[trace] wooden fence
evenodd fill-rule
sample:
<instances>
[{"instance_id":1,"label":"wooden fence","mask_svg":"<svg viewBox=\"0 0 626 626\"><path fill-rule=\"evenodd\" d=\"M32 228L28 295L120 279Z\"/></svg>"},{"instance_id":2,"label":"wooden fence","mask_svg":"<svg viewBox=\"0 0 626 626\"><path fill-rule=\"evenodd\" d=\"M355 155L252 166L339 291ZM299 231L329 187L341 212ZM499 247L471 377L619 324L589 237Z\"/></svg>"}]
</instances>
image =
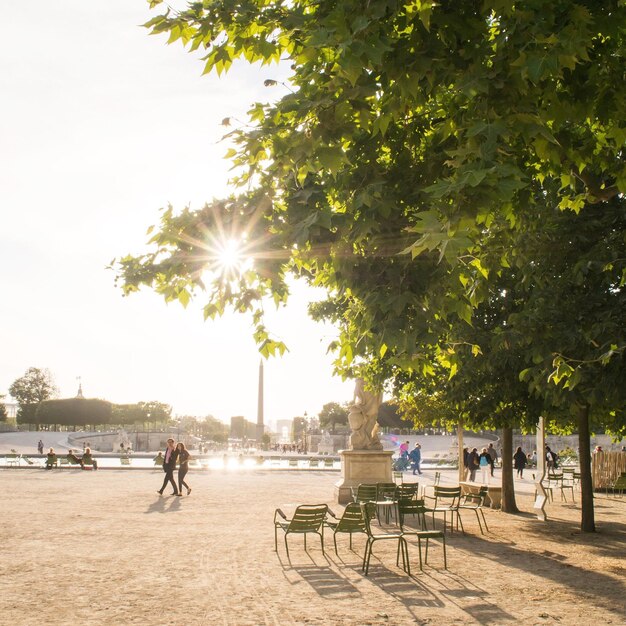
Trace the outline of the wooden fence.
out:
<instances>
[{"instance_id":1,"label":"wooden fence","mask_svg":"<svg viewBox=\"0 0 626 626\"><path fill-rule=\"evenodd\" d=\"M626 452L614 451L600 452L595 452L592 456L592 481L594 489L604 489L608 486L611 486L614 482L622 473L626 473Z\"/></svg>"}]
</instances>

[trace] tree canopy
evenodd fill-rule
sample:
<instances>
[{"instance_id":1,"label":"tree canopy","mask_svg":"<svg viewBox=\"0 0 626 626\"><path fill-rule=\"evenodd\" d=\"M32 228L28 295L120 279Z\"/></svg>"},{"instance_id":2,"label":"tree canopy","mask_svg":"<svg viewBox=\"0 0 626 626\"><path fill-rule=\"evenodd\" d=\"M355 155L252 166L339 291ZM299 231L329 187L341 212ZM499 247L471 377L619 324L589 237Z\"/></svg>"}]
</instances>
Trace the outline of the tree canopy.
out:
<instances>
[{"instance_id":1,"label":"tree canopy","mask_svg":"<svg viewBox=\"0 0 626 626\"><path fill-rule=\"evenodd\" d=\"M146 284L169 299L186 303L199 290L207 291L206 318L222 314L228 308L254 314L256 339L265 355L284 349L263 325L264 300L287 301L286 275L291 272L327 289L330 298L312 308L313 317L335 321L342 333L335 345L337 370L345 375L360 374L379 387L386 381L427 388L433 375L451 385L435 390L449 398L473 372L483 378L483 393L498 380L503 415L527 394L562 428L594 422L624 433L624 381L626 250L624 193L626 189L626 84L624 80L625 4L620 1L431 2L423 0L317 1L225 0L221 2L192 2L181 13L169 9L146 24L151 31L204 53L205 71L226 72L236 58L264 65L280 61L292 69L284 87L268 76L264 84L281 92L274 102L253 104L249 124L229 132L239 193L196 210L166 208L146 254L119 260L119 276L127 294ZM210 262L224 232L255 262L239 274L227 273ZM477 418L475 402L466 411Z\"/></svg>"},{"instance_id":2,"label":"tree canopy","mask_svg":"<svg viewBox=\"0 0 626 626\"><path fill-rule=\"evenodd\" d=\"M18 421L26 422L33 417L30 412L26 407L30 405L35 407L40 403L54 397L58 394L58 390L55 385L52 375L49 370L32 367L30 367L23 376L15 380L9 388L10 395L17 400L19 406L17 415Z\"/></svg>"},{"instance_id":3,"label":"tree canopy","mask_svg":"<svg viewBox=\"0 0 626 626\"><path fill-rule=\"evenodd\" d=\"M345 429L348 425L348 410L346 406L335 402L331 402L323 405L322 409L318 415L321 429L329 429L331 433L335 434L335 430L338 425Z\"/></svg>"},{"instance_id":4,"label":"tree canopy","mask_svg":"<svg viewBox=\"0 0 626 626\"><path fill-rule=\"evenodd\" d=\"M97 399L73 398L64 399L48 400L41 402L37 407L35 416L38 424L80 426L106 424L111 423L112 411L112 404L106 401Z\"/></svg>"}]
</instances>

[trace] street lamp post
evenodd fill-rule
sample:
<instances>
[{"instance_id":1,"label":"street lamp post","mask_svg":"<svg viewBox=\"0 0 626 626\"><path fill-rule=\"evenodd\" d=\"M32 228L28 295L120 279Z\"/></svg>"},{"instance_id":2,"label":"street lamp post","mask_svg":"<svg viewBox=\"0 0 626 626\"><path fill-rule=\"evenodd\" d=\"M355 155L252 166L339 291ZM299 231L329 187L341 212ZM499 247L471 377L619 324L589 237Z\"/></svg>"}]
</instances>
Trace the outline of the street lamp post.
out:
<instances>
[{"instance_id":1,"label":"street lamp post","mask_svg":"<svg viewBox=\"0 0 626 626\"><path fill-rule=\"evenodd\" d=\"M307 411L304 412L303 439L304 439L303 446L304 455L308 454L307 453L307 442L308 422L308 418Z\"/></svg>"}]
</instances>

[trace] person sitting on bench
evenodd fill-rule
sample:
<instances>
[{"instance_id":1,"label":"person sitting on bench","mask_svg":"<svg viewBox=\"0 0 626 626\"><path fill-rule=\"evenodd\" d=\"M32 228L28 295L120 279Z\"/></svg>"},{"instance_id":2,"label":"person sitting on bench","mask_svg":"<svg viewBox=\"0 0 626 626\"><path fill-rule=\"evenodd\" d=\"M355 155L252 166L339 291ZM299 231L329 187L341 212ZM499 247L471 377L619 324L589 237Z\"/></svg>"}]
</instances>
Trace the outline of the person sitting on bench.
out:
<instances>
[{"instance_id":1,"label":"person sitting on bench","mask_svg":"<svg viewBox=\"0 0 626 626\"><path fill-rule=\"evenodd\" d=\"M48 470L57 465L57 457L55 453L53 448L49 448L49 451L46 457L46 461L45 468L46 469Z\"/></svg>"},{"instance_id":2,"label":"person sitting on bench","mask_svg":"<svg viewBox=\"0 0 626 626\"><path fill-rule=\"evenodd\" d=\"M87 447L84 454L82 458L82 463L83 467L86 465L92 465L94 470L98 470L98 467L96 459L92 457L91 452L91 448Z\"/></svg>"},{"instance_id":3,"label":"person sitting on bench","mask_svg":"<svg viewBox=\"0 0 626 626\"><path fill-rule=\"evenodd\" d=\"M78 457L74 454L72 449L69 449L68 453L66 457L69 463L72 464L83 465L83 461Z\"/></svg>"}]
</instances>

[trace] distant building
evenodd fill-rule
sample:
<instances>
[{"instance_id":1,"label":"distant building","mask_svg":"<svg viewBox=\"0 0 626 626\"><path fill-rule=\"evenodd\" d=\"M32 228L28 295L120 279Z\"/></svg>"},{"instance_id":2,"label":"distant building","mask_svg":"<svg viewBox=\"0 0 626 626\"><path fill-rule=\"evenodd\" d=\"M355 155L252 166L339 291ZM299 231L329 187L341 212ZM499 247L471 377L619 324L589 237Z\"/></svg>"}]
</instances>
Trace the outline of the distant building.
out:
<instances>
[{"instance_id":1,"label":"distant building","mask_svg":"<svg viewBox=\"0 0 626 626\"><path fill-rule=\"evenodd\" d=\"M295 417L292 422L292 441L296 442L304 439L307 429L307 422L306 418L302 417Z\"/></svg>"},{"instance_id":2,"label":"distant building","mask_svg":"<svg viewBox=\"0 0 626 626\"><path fill-rule=\"evenodd\" d=\"M242 416L231 416L230 438L234 439L249 440L255 440L257 432L257 424L247 420Z\"/></svg>"},{"instance_id":3,"label":"distant building","mask_svg":"<svg viewBox=\"0 0 626 626\"><path fill-rule=\"evenodd\" d=\"M291 431L292 419L281 419L276 421L276 428L277 438L279 443L287 443L291 441Z\"/></svg>"},{"instance_id":4,"label":"distant building","mask_svg":"<svg viewBox=\"0 0 626 626\"><path fill-rule=\"evenodd\" d=\"M13 402L5 402L3 403L6 409L7 415L8 418L14 420L16 417L19 406L17 403Z\"/></svg>"}]
</instances>

